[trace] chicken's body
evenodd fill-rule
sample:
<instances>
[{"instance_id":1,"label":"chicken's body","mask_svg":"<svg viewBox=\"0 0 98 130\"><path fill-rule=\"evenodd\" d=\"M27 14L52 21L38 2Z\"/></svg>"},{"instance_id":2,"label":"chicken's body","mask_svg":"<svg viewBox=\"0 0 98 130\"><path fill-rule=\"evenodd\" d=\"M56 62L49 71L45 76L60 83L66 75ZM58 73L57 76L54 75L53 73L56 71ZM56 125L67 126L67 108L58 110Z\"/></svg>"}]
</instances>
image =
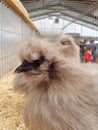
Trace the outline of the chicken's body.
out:
<instances>
[{"instance_id":1,"label":"chicken's body","mask_svg":"<svg viewBox=\"0 0 98 130\"><path fill-rule=\"evenodd\" d=\"M24 117L25 125L27 126L28 130L98 130L98 89L93 81L93 80L89 74L88 74L76 64L71 64L66 58L66 60L62 58L58 52L58 54L53 50L46 45L42 43L37 41L37 43L33 44L31 43L27 45L22 49L21 48L20 58L22 62L22 63L16 70L17 74L15 78L14 85L15 90L17 90L21 92L23 92L28 95L28 99L27 103L25 107Z\"/></svg>"},{"instance_id":2,"label":"chicken's body","mask_svg":"<svg viewBox=\"0 0 98 130\"><path fill-rule=\"evenodd\" d=\"M96 77L96 76L98 73L98 64L94 63L81 63L80 66L82 68L90 75Z\"/></svg>"}]
</instances>

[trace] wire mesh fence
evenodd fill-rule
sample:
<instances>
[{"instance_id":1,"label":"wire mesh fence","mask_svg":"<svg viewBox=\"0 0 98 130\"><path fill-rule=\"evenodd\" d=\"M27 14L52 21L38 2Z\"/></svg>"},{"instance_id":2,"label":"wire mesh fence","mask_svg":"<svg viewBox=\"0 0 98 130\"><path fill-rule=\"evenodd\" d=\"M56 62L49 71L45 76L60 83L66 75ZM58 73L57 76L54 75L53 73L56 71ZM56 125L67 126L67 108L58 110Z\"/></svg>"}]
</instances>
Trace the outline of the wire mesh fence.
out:
<instances>
[{"instance_id":1,"label":"wire mesh fence","mask_svg":"<svg viewBox=\"0 0 98 130\"><path fill-rule=\"evenodd\" d=\"M9 7L2 1L0 1L0 78L2 78L5 73L12 69L17 65L19 61L18 62L17 54L20 44L21 44L30 37L34 35L34 31L26 24L28 23L25 23L21 17L17 14Z\"/></svg>"}]
</instances>

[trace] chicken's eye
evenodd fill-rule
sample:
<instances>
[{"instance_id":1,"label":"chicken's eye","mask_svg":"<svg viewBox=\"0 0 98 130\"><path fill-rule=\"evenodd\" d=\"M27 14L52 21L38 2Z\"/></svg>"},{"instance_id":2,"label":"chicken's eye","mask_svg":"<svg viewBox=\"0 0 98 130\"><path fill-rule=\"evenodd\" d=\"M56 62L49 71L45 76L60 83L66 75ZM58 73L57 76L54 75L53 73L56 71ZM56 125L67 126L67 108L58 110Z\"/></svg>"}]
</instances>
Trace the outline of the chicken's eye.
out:
<instances>
[{"instance_id":1,"label":"chicken's eye","mask_svg":"<svg viewBox=\"0 0 98 130\"><path fill-rule=\"evenodd\" d=\"M69 45L70 43L70 41L62 41L61 44L64 45Z\"/></svg>"},{"instance_id":2,"label":"chicken's eye","mask_svg":"<svg viewBox=\"0 0 98 130\"><path fill-rule=\"evenodd\" d=\"M40 67L40 66L44 61L44 57L40 57L40 58L34 61L33 60L32 66L35 70L36 69Z\"/></svg>"}]
</instances>

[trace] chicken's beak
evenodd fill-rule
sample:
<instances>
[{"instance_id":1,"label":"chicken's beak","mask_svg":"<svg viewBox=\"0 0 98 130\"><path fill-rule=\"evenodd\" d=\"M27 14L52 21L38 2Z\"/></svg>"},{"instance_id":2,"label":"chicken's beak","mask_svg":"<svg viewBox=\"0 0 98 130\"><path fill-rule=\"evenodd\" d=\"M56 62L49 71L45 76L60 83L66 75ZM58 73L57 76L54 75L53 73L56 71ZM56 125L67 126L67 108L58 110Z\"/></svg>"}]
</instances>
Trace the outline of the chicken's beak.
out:
<instances>
[{"instance_id":1,"label":"chicken's beak","mask_svg":"<svg viewBox=\"0 0 98 130\"><path fill-rule=\"evenodd\" d=\"M22 64L15 69L15 73L27 72L27 71L31 70L31 67L29 66L27 66L23 64Z\"/></svg>"}]
</instances>

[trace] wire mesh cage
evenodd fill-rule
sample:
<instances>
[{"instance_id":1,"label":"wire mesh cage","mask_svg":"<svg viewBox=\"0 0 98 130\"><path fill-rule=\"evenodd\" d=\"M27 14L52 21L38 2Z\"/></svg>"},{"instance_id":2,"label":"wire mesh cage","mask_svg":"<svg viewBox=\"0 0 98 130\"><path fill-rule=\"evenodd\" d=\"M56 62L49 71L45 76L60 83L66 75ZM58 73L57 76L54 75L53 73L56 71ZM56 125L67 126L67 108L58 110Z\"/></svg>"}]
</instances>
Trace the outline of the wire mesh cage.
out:
<instances>
[{"instance_id":1,"label":"wire mesh cage","mask_svg":"<svg viewBox=\"0 0 98 130\"><path fill-rule=\"evenodd\" d=\"M18 59L17 55L18 57L18 50L20 45L29 38L34 35L34 31L29 27L27 23L23 22L25 21L9 7L3 2L5 1L1 1L0 4L0 78L2 78L4 74L5 74L9 71L11 70L19 63Z\"/></svg>"}]
</instances>

